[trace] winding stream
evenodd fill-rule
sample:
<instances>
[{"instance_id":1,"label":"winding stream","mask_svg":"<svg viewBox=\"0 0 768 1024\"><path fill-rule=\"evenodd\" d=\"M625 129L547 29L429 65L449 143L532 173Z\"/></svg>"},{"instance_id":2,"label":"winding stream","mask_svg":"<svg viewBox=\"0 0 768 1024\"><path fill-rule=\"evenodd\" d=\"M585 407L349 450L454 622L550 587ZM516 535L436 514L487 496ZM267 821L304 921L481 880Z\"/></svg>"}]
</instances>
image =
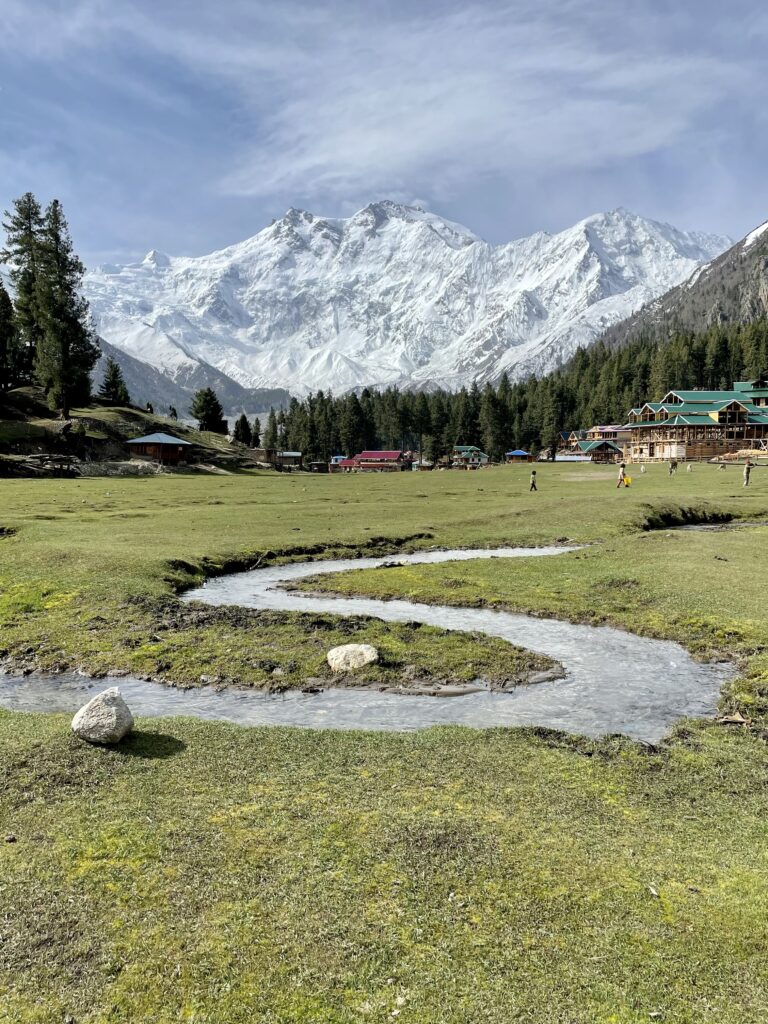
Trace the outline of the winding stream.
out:
<instances>
[{"instance_id":1,"label":"winding stream","mask_svg":"<svg viewBox=\"0 0 768 1024\"><path fill-rule=\"evenodd\" d=\"M445 629L484 633L553 657L566 667L566 679L526 686L504 693L483 691L452 698L405 696L372 690L330 688L316 695L291 691L281 694L209 688L182 690L129 678L88 680L76 676L0 678L0 704L19 710L73 710L107 685L119 685L133 711L141 715L185 715L250 724L275 724L338 729L413 730L437 724L461 724L475 727L537 725L595 736L618 732L646 742L658 742L678 718L712 716L722 684L735 674L731 664L698 664L676 643L645 638L609 627L594 627L492 610L427 605L407 601L308 595L284 590L281 586L315 575L378 567L387 564L407 565L484 558L542 557L563 555L575 548L554 548L438 551L393 556L276 565L213 579L184 595L183 600L260 609L330 613L345 616L366 615L389 621L416 621Z\"/></svg>"}]
</instances>

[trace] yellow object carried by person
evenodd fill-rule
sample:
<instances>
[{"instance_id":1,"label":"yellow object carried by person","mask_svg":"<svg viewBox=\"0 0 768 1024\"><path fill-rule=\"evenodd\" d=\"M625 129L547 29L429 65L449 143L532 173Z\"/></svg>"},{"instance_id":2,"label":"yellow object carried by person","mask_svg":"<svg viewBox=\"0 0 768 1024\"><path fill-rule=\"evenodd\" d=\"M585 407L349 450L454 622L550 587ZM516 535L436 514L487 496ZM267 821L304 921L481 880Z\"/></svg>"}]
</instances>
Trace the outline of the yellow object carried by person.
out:
<instances>
[{"instance_id":1,"label":"yellow object carried by person","mask_svg":"<svg viewBox=\"0 0 768 1024\"><path fill-rule=\"evenodd\" d=\"M632 478L628 476L624 477L625 482L625 486L630 486L632 482Z\"/></svg>"}]
</instances>

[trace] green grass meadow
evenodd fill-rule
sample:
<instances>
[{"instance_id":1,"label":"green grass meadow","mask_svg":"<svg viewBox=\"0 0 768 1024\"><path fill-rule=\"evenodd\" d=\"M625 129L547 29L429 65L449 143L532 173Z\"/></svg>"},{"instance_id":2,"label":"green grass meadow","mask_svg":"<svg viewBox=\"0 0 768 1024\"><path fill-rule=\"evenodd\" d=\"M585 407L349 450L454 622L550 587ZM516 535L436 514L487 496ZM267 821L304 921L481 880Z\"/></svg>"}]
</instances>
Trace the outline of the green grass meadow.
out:
<instances>
[{"instance_id":1,"label":"green grass meadow","mask_svg":"<svg viewBox=\"0 0 768 1024\"><path fill-rule=\"evenodd\" d=\"M0 900L0 1022L12 1024L310 1024L396 1021L411 1024L628 1024L756 1024L768 1019L768 698L767 527L707 533L664 529L689 517L768 518L768 472L758 468L747 491L738 470L700 466L671 478L658 466L617 491L612 467L537 466L540 491L529 495L526 465L477 472L323 477L246 472L227 476L169 475L146 479L0 480L0 660L16 666L130 671L193 686L202 674L249 686L291 685L323 673L326 648L350 638L375 642L386 655L370 681L386 683L410 664L441 678L498 677L526 663L526 654L492 639L366 620L184 609L175 594L210 574L266 560L417 548L583 543L584 549L552 559L495 560L353 572L326 582L334 591L498 607L619 626L677 640L698 656L734 658L741 669L721 705L750 719L746 726L685 721L655 750L619 738L591 741L541 730L437 728L409 735L242 727L180 719L139 719L135 734L114 750L89 747L71 736L68 716L0 712L0 841Z\"/></svg>"}]
</instances>

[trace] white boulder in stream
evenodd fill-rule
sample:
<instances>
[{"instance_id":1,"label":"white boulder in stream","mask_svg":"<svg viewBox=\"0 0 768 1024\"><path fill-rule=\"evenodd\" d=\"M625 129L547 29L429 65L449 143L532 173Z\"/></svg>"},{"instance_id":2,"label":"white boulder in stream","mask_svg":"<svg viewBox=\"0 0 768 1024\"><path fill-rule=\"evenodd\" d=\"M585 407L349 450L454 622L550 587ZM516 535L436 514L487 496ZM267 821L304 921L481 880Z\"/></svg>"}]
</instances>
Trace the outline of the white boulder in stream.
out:
<instances>
[{"instance_id":1,"label":"white boulder in stream","mask_svg":"<svg viewBox=\"0 0 768 1024\"><path fill-rule=\"evenodd\" d=\"M118 688L112 687L98 694L75 714L71 724L72 730L78 737L90 743L99 744L116 744L133 729L134 719Z\"/></svg>"},{"instance_id":2,"label":"white boulder in stream","mask_svg":"<svg viewBox=\"0 0 768 1024\"><path fill-rule=\"evenodd\" d=\"M327 661L333 672L345 672L359 669L369 664L378 662L379 654L376 648L368 644L353 644L340 645L328 651L327 656Z\"/></svg>"}]
</instances>

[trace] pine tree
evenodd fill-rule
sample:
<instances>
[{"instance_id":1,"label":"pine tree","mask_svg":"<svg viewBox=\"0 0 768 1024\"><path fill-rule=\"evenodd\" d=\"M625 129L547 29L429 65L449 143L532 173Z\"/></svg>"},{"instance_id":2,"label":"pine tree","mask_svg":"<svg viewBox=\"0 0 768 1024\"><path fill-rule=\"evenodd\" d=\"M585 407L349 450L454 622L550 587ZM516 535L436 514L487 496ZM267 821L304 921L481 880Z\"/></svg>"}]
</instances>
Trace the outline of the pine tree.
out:
<instances>
[{"instance_id":1,"label":"pine tree","mask_svg":"<svg viewBox=\"0 0 768 1024\"><path fill-rule=\"evenodd\" d=\"M416 432L418 439L419 462L423 462L423 444L425 435L430 435L432 422L429 403L427 397L423 391L418 393L414 405L412 419L413 427Z\"/></svg>"},{"instance_id":2,"label":"pine tree","mask_svg":"<svg viewBox=\"0 0 768 1024\"><path fill-rule=\"evenodd\" d=\"M495 391L491 385L487 384L482 394L480 405L479 419L482 445L484 451L494 460L500 460L504 455L503 435L502 410Z\"/></svg>"},{"instance_id":3,"label":"pine tree","mask_svg":"<svg viewBox=\"0 0 768 1024\"><path fill-rule=\"evenodd\" d=\"M18 356L17 341L17 334L12 301L0 279L0 393L9 390L15 383Z\"/></svg>"},{"instance_id":4,"label":"pine tree","mask_svg":"<svg viewBox=\"0 0 768 1024\"><path fill-rule=\"evenodd\" d=\"M340 440L343 451L349 457L364 449L365 441L365 418L362 406L356 394L352 392L344 401L341 412L340 423Z\"/></svg>"},{"instance_id":5,"label":"pine tree","mask_svg":"<svg viewBox=\"0 0 768 1024\"><path fill-rule=\"evenodd\" d=\"M223 409L219 400L212 388L205 388L197 391L193 397L190 413L198 422L199 430L227 434L227 424L223 414Z\"/></svg>"},{"instance_id":6,"label":"pine tree","mask_svg":"<svg viewBox=\"0 0 768 1024\"><path fill-rule=\"evenodd\" d=\"M170 419L174 421L178 421L178 414L176 409L172 404L169 408L169 412L168 414Z\"/></svg>"},{"instance_id":7,"label":"pine tree","mask_svg":"<svg viewBox=\"0 0 768 1024\"><path fill-rule=\"evenodd\" d=\"M130 404L130 396L121 370L118 364L113 358L108 357L103 381L99 390L99 396L117 405L126 406Z\"/></svg>"},{"instance_id":8,"label":"pine tree","mask_svg":"<svg viewBox=\"0 0 768 1024\"><path fill-rule=\"evenodd\" d=\"M251 428L245 413L241 413L235 424L233 435L234 440L247 446L251 445Z\"/></svg>"},{"instance_id":9,"label":"pine tree","mask_svg":"<svg viewBox=\"0 0 768 1024\"><path fill-rule=\"evenodd\" d=\"M256 448L260 447L261 431L261 424L258 415L254 420L251 430L251 447Z\"/></svg>"},{"instance_id":10,"label":"pine tree","mask_svg":"<svg viewBox=\"0 0 768 1024\"><path fill-rule=\"evenodd\" d=\"M74 252L66 220L58 200L53 200L46 209L40 241L35 294L38 320L41 331L35 354L35 378L46 391L50 408L59 410L66 419L72 404L88 402L90 395L90 375L100 355L91 321L87 301L79 293L84 272L84 266Z\"/></svg>"},{"instance_id":11,"label":"pine tree","mask_svg":"<svg viewBox=\"0 0 768 1024\"><path fill-rule=\"evenodd\" d=\"M42 335L42 329L38 307L38 280L43 228L43 219L40 206L34 195L28 192L14 202L12 212L6 211L3 226L7 234L7 245L0 253L0 262L6 262L10 267L10 276L15 292L15 318L17 334L17 350L15 358L14 384L32 383L36 351Z\"/></svg>"},{"instance_id":12,"label":"pine tree","mask_svg":"<svg viewBox=\"0 0 768 1024\"><path fill-rule=\"evenodd\" d=\"M266 430L263 439L263 448L268 449L277 449L278 445L278 426L276 414L274 408L270 408Z\"/></svg>"}]
</instances>

